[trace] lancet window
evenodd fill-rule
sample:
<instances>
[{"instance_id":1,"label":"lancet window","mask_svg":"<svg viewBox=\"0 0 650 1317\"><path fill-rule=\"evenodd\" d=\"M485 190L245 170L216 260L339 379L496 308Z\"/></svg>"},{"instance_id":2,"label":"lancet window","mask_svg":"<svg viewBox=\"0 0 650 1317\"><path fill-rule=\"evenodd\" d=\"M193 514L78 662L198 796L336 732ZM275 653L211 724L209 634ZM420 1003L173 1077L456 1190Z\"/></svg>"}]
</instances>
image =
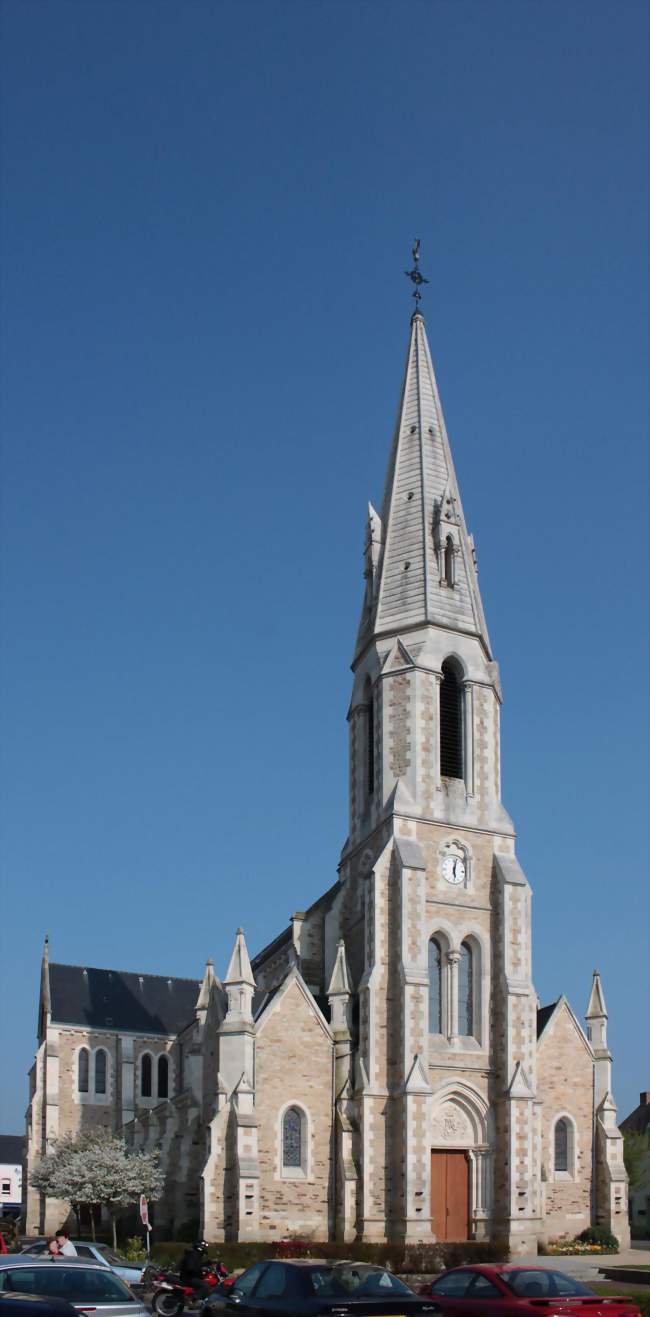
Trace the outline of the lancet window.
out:
<instances>
[{"instance_id":1,"label":"lancet window","mask_svg":"<svg viewBox=\"0 0 650 1317\"><path fill-rule=\"evenodd\" d=\"M99 1048L96 1052L94 1058L94 1082L95 1094L100 1095L105 1095L107 1088L107 1054L104 1048Z\"/></svg>"},{"instance_id":2,"label":"lancet window","mask_svg":"<svg viewBox=\"0 0 650 1317\"><path fill-rule=\"evenodd\" d=\"M282 1165L284 1170L301 1169L303 1156L303 1115L297 1107L289 1107L284 1114L282 1125Z\"/></svg>"},{"instance_id":3,"label":"lancet window","mask_svg":"<svg viewBox=\"0 0 650 1317\"><path fill-rule=\"evenodd\" d=\"M459 1036L473 1036L474 1032L474 969L472 948L469 942L465 941L461 944L458 968L458 1022Z\"/></svg>"},{"instance_id":4,"label":"lancet window","mask_svg":"<svg viewBox=\"0 0 650 1317\"><path fill-rule=\"evenodd\" d=\"M79 1093L88 1093L89 1089L89 1052L87 1048L80 1048L78 1055L78 1089Z\"/></svg>"},{"instance_id":5,"label":"lancet window","mask_svg":"<svg viewBox=\"0 0 650 1317\"><path fill-rule=\"evenodd\" d=\"M443 1030L442 1015L442 987L443 957L440 942L435 938L430 938L428 946L429 996L429 1034L442 1034Z\"/></svg>"}]
</instances>

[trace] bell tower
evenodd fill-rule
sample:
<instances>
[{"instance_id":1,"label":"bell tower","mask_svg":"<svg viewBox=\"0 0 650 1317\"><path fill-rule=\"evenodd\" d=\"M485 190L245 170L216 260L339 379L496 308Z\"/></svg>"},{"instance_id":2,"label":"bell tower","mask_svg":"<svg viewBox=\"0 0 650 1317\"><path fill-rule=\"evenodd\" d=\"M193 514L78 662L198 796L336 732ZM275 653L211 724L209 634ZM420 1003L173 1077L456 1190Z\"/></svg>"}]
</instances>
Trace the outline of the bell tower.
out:
<instances>
[{"instance_id":1,"label":"bell tower","mask_svg":"<svg viewBox=\"0 0 650 1317\"><path fill-rule=\"evenodd\" d=\"M506 1239L515 1252L534 1247L539 1225L537 1127L540 1112L535 1089L536 1001L531 979L530 889L515 857L514 827L501 802L500 727L501 688L480 594L474 541L468 532L419 300L418 245L411 277L417 287L404 375L380 512L369 504L364 551L365 589L352 666L354 677L349 714L349 836L341 856L340 877L353 907L353 890L363 908L364 946L358 950L359 1050L355 1090L363 1178L356 1226L367 1239L389 1234L415 1240L493 1237Z\"/></svg>"}]
</instances>

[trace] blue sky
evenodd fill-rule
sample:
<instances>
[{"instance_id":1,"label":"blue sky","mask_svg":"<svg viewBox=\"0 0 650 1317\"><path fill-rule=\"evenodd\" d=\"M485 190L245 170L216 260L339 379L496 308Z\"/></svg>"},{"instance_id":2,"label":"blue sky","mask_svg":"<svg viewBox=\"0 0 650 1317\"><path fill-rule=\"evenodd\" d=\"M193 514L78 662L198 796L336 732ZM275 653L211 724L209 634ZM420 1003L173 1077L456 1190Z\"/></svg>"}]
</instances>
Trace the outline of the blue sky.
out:
<instances>
[{"instance_id":1,"label":"blue sky","mask_svg":"<svg viewBox=\"0 0 650 1317\"><path fill-rule=\"evenodd\" d=\"M54 960L200 977L207 955L223 973L239 922L254 952L333 881L346 830L348 673L361 598L363 528L367 499L380 497L408 336L410 243L421 236L428 330L503 686L503 789L535 896L535 981L543 1002L565 991L582 1017L595 965L603 972L621 1113L648 1087L647 570L647 5L636 0L469 0L386 3L221 3L217 0L6 0L2 7L3 153L3 768L2 997L5 1019L0 1129L20 1131L34 1046L40 950L48 929Z\"/></svg>"}]
</instances>

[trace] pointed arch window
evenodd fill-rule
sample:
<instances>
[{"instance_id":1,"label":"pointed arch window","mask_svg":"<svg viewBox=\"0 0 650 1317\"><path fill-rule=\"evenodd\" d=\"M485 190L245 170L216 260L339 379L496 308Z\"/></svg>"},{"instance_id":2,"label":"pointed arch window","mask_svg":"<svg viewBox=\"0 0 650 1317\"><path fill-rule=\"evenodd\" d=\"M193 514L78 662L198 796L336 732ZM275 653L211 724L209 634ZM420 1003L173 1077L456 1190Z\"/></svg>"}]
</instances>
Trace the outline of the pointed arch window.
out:
<instances>
[{"instance_id":1,"label":"pointed arch window","mask_svg":"<svg viewBox=\"0 0 650 1317\"><path fill-rule=\"evenodd\" d=\"M141 1062L140 1081L140 1092L142 1097L152 1097L152 1057L146 1052L142 1057Z\"/></svg>"},{"instance_id":2,"label":"pointed arch window","mask_svg":"<svg viewBox=\"0 0 650 1317\"><path fill-rule=\"evenodd\" d=\"M554 1132L554 1168L556 1172L569 1172L569 1124L566 1118L561 1118L556 1121Z\"/></svg>"},{"instance_id":3,"label":"pointed arch window","mask_svg":"<svg viewBox=\"0 0 650 1317\"><path fill-rule=\"evenodd\" d=\"M440 772L442 777L462 779L464 775L463 756L463 689L455 665L452 661L446 659L442 666L442 679L440 687Z\"/></svg>"},{"instance_id":4,"label":"pointed arch window","mask_svg":"<svg viewBox=\"0 0 650 1317\"><path fill-rule=\"evenodd\" d=\"M455 566L454 545L452 537L448 535L445 542L444 555L444 579L446 584L449 588L453 588L455 581Z\"/></svg>"},{"instance_id":5,"label":"pointed arch window","mask_svg":"<svg viewBox=\"0 0 650 1317\"><path fill-rule=\"evenodd\" d=\"M370 796L374 793L375 781L374 746L375 739L374 716L374 703L372 685L368 676L365 685L365 700L367 712L366 719L366 775L367 795Z\"/></svg>"},{"instance_id":6,"label":"pointed arch window","mask_svg":"<svg viewBox=\"0 0 650 1317\"><path fill-rule=\"evenodd\" d=\"M298 1108L293 1106L288 1108L284 1115L282 1123L282 1163L283 1171L301 1168L303 1163L303 1119L302 1114Z\"/></svg>"},{"instance_id":7,"label":"pointed arch window","mask_svg":"<svg viewBox=\"0 0 650 1317\"><path fill-rule=\"evenodd\" d=\"M78 1089L79 1093L89 1093L89 1050L83 1046L78 1053Z\"/></svg>"},{"instance_id":8,"label":"pointed arch window","mask_svg":"<svg viewBox=\"0 0 650 1317\"><path fill-rule=\"evenodd\" d=\"M161 1055L158 1059L157 1072L157 1092L158 1098L167 1098L169 1095L169 1064L168 1059L165 1055Z\"/></svg>"},{"instance_id":9,"label":"pointed arch window","mask_svg":"<svg viewBox=\"0 0 650 1317\"><path fill-rule=\"evenodd\" d=\"M458 1025L459 1035L469 1037L474 1036L474 969L472 948L469 942L465 941L461 944L458 968Z\"/></svg>"},{"instance_id":10,"label":"pointed arch window","mask_svg":"<svg viewBox=\"0 0 650 1317\"><path fill-rule=\"evenodd\" d=\"M442 970L443 964L442 949L439 941L435 938L430 938L428 946L429 996L429 1034L442 1034Z\"/></svg>"},{"instance_id":11,"label":"pointed arch window","mask_svg":"<svg viewBox=\"0 0 650 1317\"><path fill-rule=\"evenodd\" d=\"M107 1054L104 1048L100 1048L95 1052L94 1063L94 1086L96 1095L105 1095L107 1088Z\"/></svg>"}]
</instances>

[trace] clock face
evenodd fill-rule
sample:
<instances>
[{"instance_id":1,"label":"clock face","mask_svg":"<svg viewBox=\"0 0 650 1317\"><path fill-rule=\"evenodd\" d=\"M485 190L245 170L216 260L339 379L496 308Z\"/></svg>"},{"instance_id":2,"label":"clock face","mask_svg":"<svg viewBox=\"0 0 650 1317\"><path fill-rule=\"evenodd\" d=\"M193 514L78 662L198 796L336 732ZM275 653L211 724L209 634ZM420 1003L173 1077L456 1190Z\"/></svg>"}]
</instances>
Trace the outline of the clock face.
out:
<instances>
[{"instance_id":1,"label":"clock face","mask_svg":"<svg viewBox=\"0 0 650 1317\"><path fill-rule=\"evenodd\" d=\"M466 872L464 860L451 856L447 856L444 860L442 866L442 872L445 879L452 885L459 885L464 881Z\"/></svg>"}]
</instances>

